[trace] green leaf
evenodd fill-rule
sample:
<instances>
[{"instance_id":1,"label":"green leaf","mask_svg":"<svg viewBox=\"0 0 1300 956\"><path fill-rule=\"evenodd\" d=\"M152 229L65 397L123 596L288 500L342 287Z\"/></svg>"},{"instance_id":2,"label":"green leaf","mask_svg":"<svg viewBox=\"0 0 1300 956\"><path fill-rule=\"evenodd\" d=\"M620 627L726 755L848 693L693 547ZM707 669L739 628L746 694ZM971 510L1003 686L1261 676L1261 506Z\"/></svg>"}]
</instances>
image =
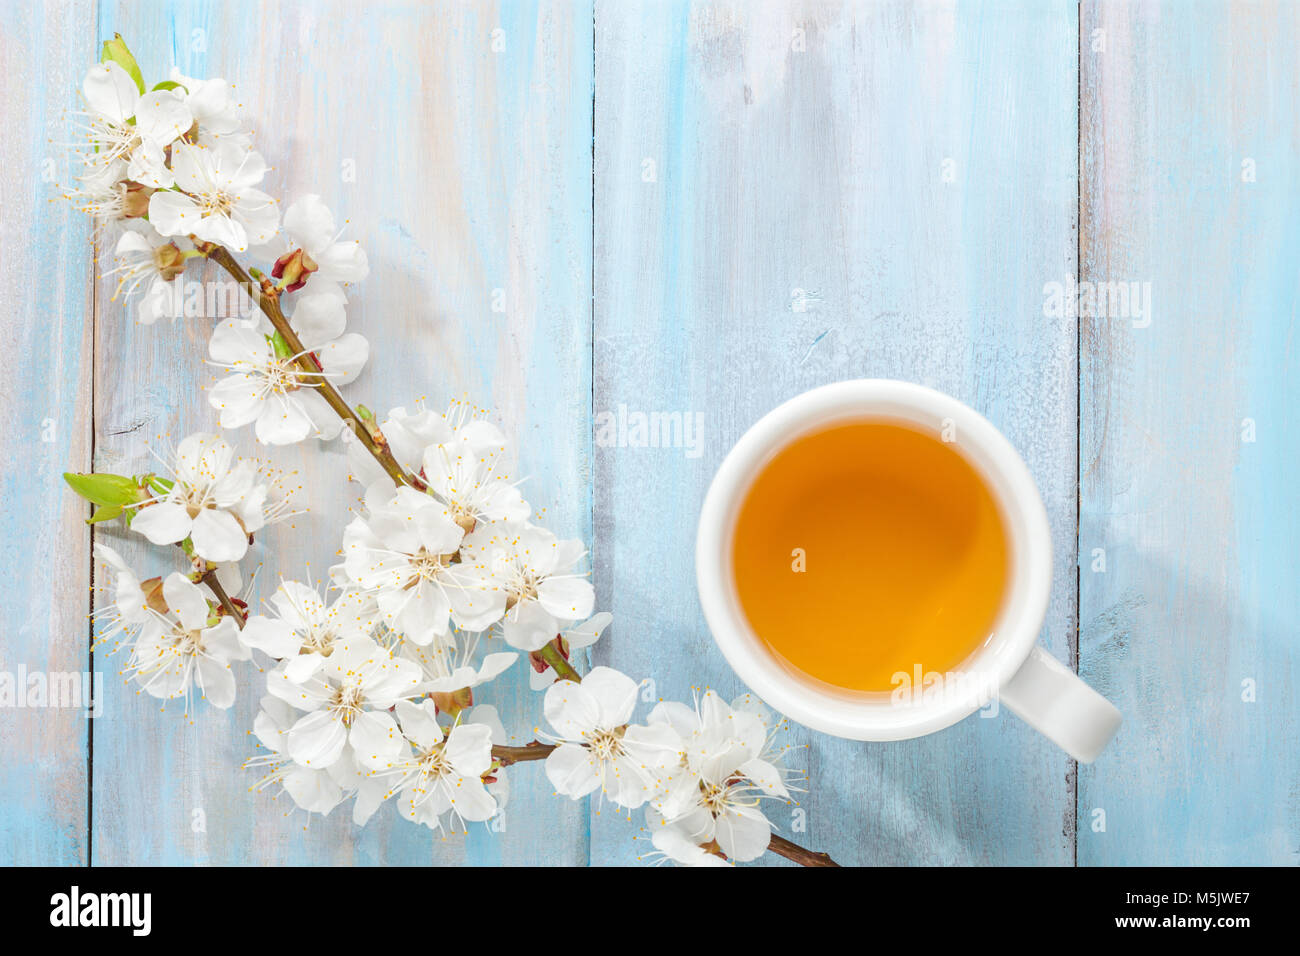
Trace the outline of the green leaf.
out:
<instances>
[{"instance_id":1,"label":"green leaf","mask_svg":"<svg viewBox=\"0 0 1300 956\"><path fill-rule=\"evenodd\" d=\"M134 479L141 485L146 486L156 494L165 495L171 492L175 484L174 480L152 474Z\"/></svg>"},{"instance_id":2,"label":"green leaf","mask_svg":"<svg viewBox=\"0 0 1300 956\"><path fill-rule=\"evenodd\" d=\"M180 89L185 89L182 84L171 80L166 80L158 83L151 89L154 91Z\"/></svg>"},{"instance_id":3,"label":"green leaf","mask_svg":"<svg viewBox=\"0 0 1300 956\"><path fill-rule=\"evenodd\" d=\"M115 62L125 70L135 82L140 93L145 93L145 85L141 71L137 62L120 34L115 33L114 39L104 42L101 62Z\"/></svg>"},{"instance_id":4,"label":"green leaf","mask_svg":"<svg viewBox=\"0 0 1300 956\"><path fill-rule=\"evenodd\" d=\"M113 519L123 514L124 510L123 505L106 505L98 508L87 521L87 524L94 524L99 523Z\"/></svg>"},{"instance_id":5,"label":"green leaf","mask_svg":"<svg viewBox=\"0 0 1300 956\"><path fill-rule=\"evenodd\" d=\"M269 338L272 344L277 358L285 359L291 357L294 353L278 330Z\"/></svg>"},{"instance_id":6,"label":"green leaf","mask_svg":"<svg viewBox=\"0 0 1300 956\"><path fill-rule=\"evenodd\" d=\"M129 477L111 474L90 474L64 473L65 480L76 493L94 504L104 506L122 506L140 500L142 496L141 490L134 480Z\"/></svg>"}]
</instances>

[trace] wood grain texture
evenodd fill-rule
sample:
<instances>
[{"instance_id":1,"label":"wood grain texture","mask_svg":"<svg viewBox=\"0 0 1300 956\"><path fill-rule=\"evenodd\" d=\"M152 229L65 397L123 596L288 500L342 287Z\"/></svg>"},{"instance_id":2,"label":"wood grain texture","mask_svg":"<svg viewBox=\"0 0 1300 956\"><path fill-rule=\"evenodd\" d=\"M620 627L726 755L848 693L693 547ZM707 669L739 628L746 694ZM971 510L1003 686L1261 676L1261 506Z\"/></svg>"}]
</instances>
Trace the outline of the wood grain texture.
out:
<instances>
[{"instance_id":1,"label":"wood grain texture","mask_svg":"<svg viewBox=\"0 0 1300 956\"><path fill-rule=\"evenodd\" d=\"M348 326L371 339L372 363L346 395L380 410L425 399L436 409L462 394L494 410L507 433L517 436L529 497L561 535L589 538L591 13L580 4L403 4L101 3L99 34L124 33L152 78L176 63L186 74L228 76L257 127L257 145L273 165L268 190L285 198L318 191L368 250L372 275L351 294ZM237 768L253 747L247 736L262 689L261 676L246 668L248 679L228 714L200 705L187 725L173 703L163 715L154 702L118 685L94 739L95 863L328 863L437 864L585 862L588 842L584 808L555 798L537 766L518 767L503 831L443 839L398 817L390 807L361 831L340 811L304 830L301 814L284 819L287 802L248 795L249 776ZM211 379L203 364L212 320L186 320L174 328L137 326L101 285L96 467L106 471L141 466L146 449L216 425L198 387ZM315 502L311 516L258 537L259 597L269 597L279 577L325 576L357 495L339 445L260 449L247 429L229 436L240 449L297 470ZM541 710L522 663L490 689L506 723L529 740ZM130 560L158 564L162 556L134 540L121 542ZM506 311L491 310L498 288Z\"/></svg>"},{"instance_id":2,"label":"wood grain texture","mask_svg":"<svg viewBox=\"0 0 1300 956\"><path fill-rule=\"evenodd\" d=\"M348 323L372 340L372 365L345 395L379 409L464 396L491 408L518 445L528 496L557 532L591 540L598 602L616 615L593 658L655 681L648 698L743 690L712 644L694 595L693 546L697 512L717 463L749 424L783 400L821 383L862 376L902 377L947 391L989 416L1022 452L1044 495L1055 541L1056 581L1042 641L1120 705L1127 720L1113 748L1075 778L1074 764L1012 716L974 717L934 737L891 745L849 743L791 728L809 777L800 807L773 811L782 834L852 864L1295 863L1300 859L1300 718L1296 634L1300 515L1295 488L1300 148L1300 6L1258 2L674 2L322 2L53 0L0 6L0 75L41 78L0 88L0 161L23 174L0 181L0 280L15 291L44 276L43 297L16 292L1 312L4 432L6 542L16 554L0 587L0 672L105 672L104 716L67 709L0 709L0 862L74 864L622 864L648 849L634 820L554 796L539 764L514 768L504 831L441 839L386 812L360 831L341 813L314 823L246 790L260 675L249 666L231 712L196 705L191 723L114 677L124 660L86 652L90 535L61 470L135 471L189 432L217 425L200 392L212 317L145 329L93 274L88 229L47 180L67 181L68 110L100 40L123 32L152 80L170 68L233 79L282 197L317 191L367 247L373 272L352 294ZM317 504L311 515L262 536L244 568L259 571L254 603L285 577L324 577L357 494L339 447L260 448L248 430L231 435L240 449L296 470ZM1043 286L1073 278L1151 283L1151 317L1046 315ZM592 447L596 414L698 413L698 447ZM489 692L522 738L541 720L520 664ZM102 527L96 534L154 573L173 566L161 550Z\"/></svg>"},{"instance_id":3,"label":"wood grain texture","mask_svg":"<svg viewBox=\"0 0 1300 956\"><path fill-rule=\"evenodd\" d=\"M1300 10L1295 4L1087 4L1083 9L1082 98L1082 278L1150 283L1150 317L1113 316L1083 319L1080 672L1117 702L1128 720L1112 750L1079 777L1080 864L1296 864L1300 859L1300 776L1296 585L1300 513L1294 475L1300 444L1300 422L1294 409L1300 362L1296 344L1300 129L1298 121ZM1094 549L1104 549L1105 573L1093 571ZM1104 811L1105 832L1093 827Z\"/></svg>"},{"instance_id":4,"label":"wood grain texture","mask_svg":"<svg viewBox=\"0 0 1300 956\"><path fill-rule=\"evenodd\" d=\"M949 392L986 414L1020 449L1043 492L1052 528L1058 570L1043 638L1057 655L1069 656L1074 628L1076 326L1042 316L1042 285L1074 274L1076 247L1076 9L1073 3L925 4L597 4L595 410L699 413L704 421L701 454L693 459L681 448L596 448L597 593L612 596L615 622L596 659L657 682L652 696L681 697L710 684L730 698L742 690L709 638L696 598L692 560L696 518L709 480L728 447L763 413L805 389L836 380L872 376L913 380ZM934 737L893 745L852 743L793 729L809 779L801 808L772 814L783 834L851 864L1071 863L1074 851L1072 762L1013 717L968 720ZM593 824L593 861L620 864L647 847L628 841L639 826L605 813Z\"/></svg>"},{"instance_id":5,"label":"wood grain texture","mask_svg":"<svg viewBox=\"0 0 1300 956\"><path fill-rule=\"evenodd\" d=\"M7 5L0 13L0 75L16 79L0 87L0 161L7 173L0 182L0 284L7 291L0 322L5 347L0 353L0 414L7 426L0 433L0 459L6 463L3 486L6 560L0 587L0 618L5 622L0 647L0 678L9 684L0 718L0 862L19 865L85 863L89 855L87 764L89 725L83 705L15 707L16 699L39 706L38 686L47 683L46 704L76 702L69 696L49 693L56 674L80 675L89 671L89 552L82 503L64 494L62 471L87 468L90 457L91 334L90 265L84 254L88 225L68 204L51 202L73 173L63 145L72 140L65 111L78 109L77 92L86 61L93 56L93 38L85 28L94 8L89 2Z\"/></svg>"}]
</instances>

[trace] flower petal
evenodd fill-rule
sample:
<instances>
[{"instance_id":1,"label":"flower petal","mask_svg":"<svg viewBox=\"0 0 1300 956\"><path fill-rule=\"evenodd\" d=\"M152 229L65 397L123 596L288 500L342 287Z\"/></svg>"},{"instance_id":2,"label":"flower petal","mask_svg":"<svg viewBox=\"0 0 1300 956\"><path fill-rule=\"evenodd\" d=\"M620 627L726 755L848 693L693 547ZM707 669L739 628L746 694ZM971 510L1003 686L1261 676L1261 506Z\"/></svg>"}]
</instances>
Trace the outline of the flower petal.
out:
<instances>
[{"instance_id":1,"label":"flower petal","mask_svg":"<svg viewBox=\"0 0 1300 956\"><path fill-rule=\"evenodd\" d=\"M581 686L591 695L599 711L599 727L612 728L628 723L635 708L639 685L625 674L608 667L596 667L583 679Z\"/></svg>"},{"instance_id":2,"label":"flower petal","mask_svg":"<svg viewBox=\"0 0 1300 956\"><path fill-rule=\"evenodd\" d=\"M149 201L149 221L162 236L181 236L194 233L202 218L201 210L193 199L180 193L169 191L154 192Z\"/></svg>"},{"instance_id":3,"label":"flower petal","mask_svg":"<svg viewBox=\"0 0 1300 956\"><path fill-rule=\"evenodd\" d=\"M401 751L402 737L394 720L388 713L380 711L362 711L353 718L348 739L359 762L378 769L389 765Z\"/></svg>"},{"instance_id":4,"label":"flower petal","mask_svg":"<svg viewBox=\"0 0 1300 956\"><path fill-rule=\"evenodd\" d=\"M262 615L249 615L240 637L248 647L260 650L274 658L296 658L302 641L289 623Z\"/></svg>"},{"instance_id":5,"label":"flower petal","mask_svg":"<svg viewBox=\"0 0 1300 956\"><path fill-rule=\"evenodd\" d=\"M294 201L286 211L284 219L284 231L292 242L314 257L328 247L337 231L333 215L317 194L307 194Z\"/></svg>"},{"instance_id":6,"label":"flower petal","mask_svg":"<svg viewBox=\"0 0 1300 956\"><path fill-rule=\"evenodd\" d=\"M236 695L236 681L229 664L205 655L199 655L197 659L197 680L205 698L211 705L220 709L228 709L234 702Z\"/></svg>"},{"instance_id":7,"label":"flower petal","mask_svg":"<svg viewBox=\"0 0 1300 956\"><path fill-rule=\"evenodd\" d=\"M210 433L194 433L182 440L177 449L178 478L188 484L204 488L217 482L229 472L234 456L233 448L220 436Z\"/></svg>"},{"instance_id":8,"label":"flower petal","mask_svg":"<svg viewBox=\"0 0 1300 956\"><path fill-rule=\"evenodd\" d=\"M721 816L716 819L715 836L719 844L728 857L738 862L746 862L757 858L765 852L770 841L771 831L770 823L759 810L750 806L732 806Z\"/></svg>"},{"instance_id":9,"label":"flower petal","mask_svg":"<svg viewBox=\"0 0 1300 956\"><path fill-rule=\"evenodd\" d=\"M436 719L436 706L432 700L427 699L419 703L406 700L400 701L394 706L399 720L403 735L424 750L429 750L443 740L443 733Z\"/></svg>"},{"instance_id":10,"label":"flower petal","mask_svg":"<svg viewBox=\"0 0 1300 956\"><path fill-rule=\"evenodd\" d=\"M286 774L283 781L283 786L298 807L309 812L326 814L342 801L343 795L341 788L330 777L328 773L305 769L296 769Z\"/></svg>"},{"instance_id":11,"label":"flower petal","mask_svg":"<svg viewBox=\"0 0 1300 956\"><path fill-rule=\"evenodd\" d=\"M186 508L179 503L167 501L160 502L139 508L132 517L131 529L143 535L152 543L160 545L173 544L184 540L190 533L193 523Z\"/></svg>"},{"instance_id":12,"label":"flower petal","mask_svg":"<svg viewBox=\"0 0 1300 956\"><path fill-rule=\"evenodd\" d=\"M741 765L739 771L748 777L768 795L786 799L790 799L790 795L783 781L779 772L771 763L757 758L753 758Z\"/></svg>"},{"instance_id":13,"label":"flower petal","mask_svg":"<svg viewBox=\"0 0 1300 956\"><path fill-rule=\"evenodd\" d=\"M504 620L502 630L506 641L513 647L530 652L539 650L559 635L559 626L553 617L534 601L527 601L517 605L509 611Z\"/></svg>"},{"instance_id":14,"label":"flower petal","mask_svg":"<svg viewBox=\"0 0 1300 956\"><path fill-rule=\"evenodd\" d=\"M336 242L313 254L322 274L332 280L339 282L359 282L369 274L368 260L365 251L355 239L341 242Z\"/></svg>"},{"instance_id":15,"label":"flower petal","mask_svg":"<svg viewBox=\"0 0 1300 956\"><path fill-rule=\"evenodd\" d=\"M311 712L299 719L289 731L288 740L288 753L300 765L322 769L334 763L342 753L348 738L347 727L329 711L324 709Z\"/></svg>"},{"instance_id":16,"label":"flower petal","mask_svg":"<svg viewBox=\"0 0 1300 956\"><path fill-rule=\"evenodd\" d=\"M193 126L194 118L189 108L181 97L168 90L156 90L142 95L136 107L136 130L144 138L160 146L167 146Z\"/></svg>"},{"instance_id":17,"label":"flower petal","mask_svg":"<svg viewBox=\"0 0 1300 956\"><path fill-rule=\"evenodd\" d=\"M591 615L594 605L594 588L588 579L580 577L550 577L540 582L537 589L539 603L550 613L560 620L581 620Z\"/></svg>"},{"instance_id":18,"label":"flower petal","mask_svg":"<svg viewBox=\"0 0 1300 956\"><path fill-rule=\"evenodd\" d=\"M583 735L597 728L601 717L599 706L584 682L580 684L569 680L555 682L547 691L544 700L544 713L548 721L562 738L573 740L582 739Z\"/></svg>"},{"instance_id":19,"label":"flower petal","mask_svg":"<svg viewBox=\"0 0 1300 956\"><path fill-rule=\"evenodd\" d=\"M262 412L263 402L260 392L260 377L250 374L238 373L223 378L207 391L209 404L220 412L219 423L224 428L237 428L255 421Z\"/></svg>"},{"instance_id":20,"label":"flower petal","mask_svg":"<svg viewBox=\"0 0 1300 956\"><path fill-rule=\"evenodd\" d=\"M272 395L262 402L255 426L255 433L258 440L264 444L279 445L292 444L306 439L313 431L312 423L297 401L292 398L281 395Z\"/></svg>"},{"instance_id":21,"label":"flower petal","mask_svg":"<svg viewBox=\"0 0 1300 956\"><path fill-rule=\"evenodd\" d=\"M173 572L163 581L163 597L168 607L178 618L182 626L188 630L200 630L206 624L209 613L209 605L201 590L185 575L179 572Z\"/></svg>"},{"instance_id":22,"label":"flower petal","mask_svg":"<svg viewBox=\"0 0 1300 956\"><path fill-rule=\"evenodd\" d=\"M564 743L557 747L546 759L545 766L547 777L558 792L573 799L578 799L599 789L603 783L599 766L586 748L573 744Z\"/></svg>"},{"instance_id":23,"label":"flower petal","mask_svg":"<svg viewBox=\"0 0 1300 956\"><path fill-rule=\"evenodd\" d=\"M126 120L134 114L140 94L135 82L122 66L115 62L111 61L92 66L83 80L83 93L90 108L119 126L124 125Z\"/></svg>"},{"instance_id":24,"label":"flower petal","mask_svg":"<svg viewBox=\"0 0 1300 956\"><path fill-rule=\"evenodd\" d=\"M237 561L243 558L248 548L248 536L234 516L227 511L205 507L194 520L191 536L195 551L201 557L213 563Z\"/></svg>"},{"instance_id":25,"label":"flower petal","mask_svg":"<svg viewBox=\"0 0 1300 956\"><path fill-rule=\"evenodd\" d=\"M191 227L192 234L202 240L224 246L235 252L244 252L248 245L248 235L242 223L233 217L222 213L212 213L198 219ZM160 194L155 193L151 200L151 212L154 198Z\"/></svg>"},{"instance_id":26,"label":"flower petal","mask_svg":"<svg viewBox=\"0 0 1300 956\"><path fill-rule=\"evenodd\" d=\"M449 801L451 806L462 819L468 822L477 822L489 820L495 815L497 808L496 802L488 792L479 778L466 775L452 790Z\"/></svg>"},{"instance_id":27,"label":"flower petal","mask_svg":"<svg viewBox=\"0 0 1300 956\"><path fill-rule=\"evenodd\" d=\"M491 730L487 725L462 723L453 728L449 734L445 746L445 755L457 772L467 777L478 778L488 771L492 763L491 744Z\"/></svg>"},{"instance_id":28,"label":"flower petal","mask_svg":"<svg viewBox=\"0 0 1300 956\"><path fill-rule=\"evenodd\" d=\"M171 167L178 187L185 192L201 195L211 188L211 165L209 152L192 145L178 145L173 148ZM150 221L154 219L151 210Z\"/></svg>"},{"instance_id":29,"label":"flower petal","mask_svg":"<svg viewBox=\"0 0 1300 956\"><path fill-rule=\"evenodd\" d=\"M355 379L367 362L369 355L369 343L362 335L355 333L347 333L317 350L321 365L329 382L334 385L347 384Z\"/></svg>"},{"instance_id":30,"label":"flower petal","mask_svg":"<svg viewBox=\"0 0 1300 956\"><path fill-rule=\"evenodd\" d=\"M297 333L305 348L309 350L320 348L343 334L346 326L346 312L343 304L337 297L330 295L314 295L305 293L297 298L290 324Z\"/></svg>"},{"instance_id":31,"label":"flower petal","mask_svg":"<svg viewBox=\"0 0 1300 956\"><path fill-rule=\"evenodd\" d=\"M262 245L272 239L279 232L279 214L278 207L272 198L259 190L245 189L242 193L239 201L232 211L233 217L240 225L241 231L246 235L248 243L254 246Z\"/></svg>"},{"instance_id":32,"label":"flower petal","mask_svg":"<svg viewBox=\"0 0 1300 956\"><path fill-rule=\"evenodd\" d=\"M583 648L594 644L613 620L612 614L604 611L594 615L585 622L566 629L562 634L571 648Z\"/></svg>"}]
</instances>

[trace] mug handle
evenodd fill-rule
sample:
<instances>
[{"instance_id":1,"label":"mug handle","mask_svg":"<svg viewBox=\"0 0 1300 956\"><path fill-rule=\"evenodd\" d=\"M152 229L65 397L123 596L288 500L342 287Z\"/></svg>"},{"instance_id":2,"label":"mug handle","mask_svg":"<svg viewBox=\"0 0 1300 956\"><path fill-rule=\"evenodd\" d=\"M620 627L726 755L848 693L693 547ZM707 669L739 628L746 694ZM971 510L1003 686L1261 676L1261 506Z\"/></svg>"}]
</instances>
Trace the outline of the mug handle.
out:
<instances>
[{"instance_id":1,"label":"mug handle","mask_svg":"<svg viewBox=\"0 0 1300 956\"><path fill-rule=\"evenodd\" d=\"M1119 710L1082 680L1071 670L1040 647L1035 646L1022 666L1002 688L999 699L1035 729L1047 737L1081 763L1091 763L1104 749L1117 732L1122 720Z\"/></svg>"}]
</instances>

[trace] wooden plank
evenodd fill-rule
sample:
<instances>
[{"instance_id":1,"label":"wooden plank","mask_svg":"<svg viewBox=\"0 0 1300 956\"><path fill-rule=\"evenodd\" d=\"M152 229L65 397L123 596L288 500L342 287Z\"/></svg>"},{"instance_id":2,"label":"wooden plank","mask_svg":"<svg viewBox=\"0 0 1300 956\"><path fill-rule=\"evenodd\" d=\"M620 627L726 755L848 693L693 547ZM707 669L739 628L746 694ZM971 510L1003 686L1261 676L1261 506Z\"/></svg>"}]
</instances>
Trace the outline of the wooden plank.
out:
<instances>
[{"instance_id":1,"label":"wooden plank","mask_svg":"<svg viewBox=\"0 0 1300 956\"><path fill-rule=\"evenodd\" d=\"M675 5L597 4L595 409L697 413L704 425L698 458L683 448L596 448L597 593L613 597L614 624L596 659L656 681L656 695L681 698L708 684L731 696L743 690L711 642L695 597L692 556L696 518L708 482L727 449L754 420L786 398L827 381L873 376L909 379L947 391L988 415L1023 453L1043 492L1055 541L1057 573L1043 640L1065 658L1075 629L1076 325L1043 316L1043 283L1075 275L1076 262L1076 6L1070 2L979 5L879 3L839 6L812 3ZM795 729L791 735L810 777L800 816L778 807L774 817L784 834L853 864L1070 863L1074 852L1073 762L1014 718L970 719L932 738L891 745L849 743ZM647 845L632 842L638 828L604 813L593 827L594 862L626 862Z\"/></svg>"},{"instance_id":2,"label":"wooden plank","mask_svg":"<svg viewBox=\"0 0 1300 956\"><path fill-rule=\"evenodd\" d=\"M1150 315L1114 314L1082 318L1081 672L1115 699L1128 719L1111 753L1079 775L1080 864L1295 864L1300 847L1300 769L1295 575L1300 524L1294 477L1300 431L1293 405L1300 362L1296 349L1299 177L1300 9L1293 4L1124 4L1087 2L1082 27L1082 276L1091 282L1137 282L1150 288ZM1092 568L1099 552L1105 552L1105 574Z\"/></svg>"},{"instance_id":3,"label":"wooden plank","mask_svg":"<svg viewBox=\"0 0 1300 956\"><path fill-rule=\"evenodd\" d=\"M89 857L87 756L90 724L83 703L62 692L56 674L75 675L79 689L90 667L88 625L90 562L82 503L66 494L60 474L70 468L84 470L90 458L91 330L89 265L84 254L88 225L69 203L52 201L72 173L63 144L70 141L65 111L80 109L78 92L93 40L86 30L94 4L75 1L40 5L6 5L0 13L0 74L14 79L0 89L0 159L9 172L0 188L0 281L9 292L0 321L5 347L0 356L0 415L7 424L0 437L0 457L4 462L5 533L11 552L0 588L0 616L7 624L0 652L0 679L8 685L0 715L0 746L8 772L0 776L0 861L7 865L83 864Z\"/></svg>"},{"instance_id":4,"label":"wooden plank","mask_svg":"<svg viewBox=\"0 0 1300 956\"><path fill-rule=\"evenodd\" d=\"M591 11L581 4L437 5L340 3L101 4L99 34L122 31L153 78L175 62L189 75L226 75L256 123L258 145L272 164L269 191L287 197L318 191L368 249L372 273L351 298L348 324L372 341L372 365L347 394L379 410L425 398L435 409L461 394L496 410L507 432L518 437L528 494L558 533L589 536L590 238ZM95 742L95 863L569 863L586 861L586 810L555 798L538 767L518 767L502 834L476 828L469 838L438 838L386 811L361 832L340 812L302 833L302 818L283 819L283 807L245 792L251 780L237 767L253 747L247 737L260 691L250 674L229 714L199 706L190 725L118 685L113 692L114 717L98 727ZM101 301L97 465L106 470L144 461L146 444L216 425L197 387L210 378L202 366L211 320L186 320L174 329L136 327L122 310ZM259 538L260 596L270 596L278 576L325 575L357 495L339 447L258 448L247 430L235 434L239 448L297 470L317 503L310 517ZM529 739L542 711L522 665L489 689L508 724ZM142 560L143 550L132 542L128 557Z\"/></svg>"}]
</instances>

